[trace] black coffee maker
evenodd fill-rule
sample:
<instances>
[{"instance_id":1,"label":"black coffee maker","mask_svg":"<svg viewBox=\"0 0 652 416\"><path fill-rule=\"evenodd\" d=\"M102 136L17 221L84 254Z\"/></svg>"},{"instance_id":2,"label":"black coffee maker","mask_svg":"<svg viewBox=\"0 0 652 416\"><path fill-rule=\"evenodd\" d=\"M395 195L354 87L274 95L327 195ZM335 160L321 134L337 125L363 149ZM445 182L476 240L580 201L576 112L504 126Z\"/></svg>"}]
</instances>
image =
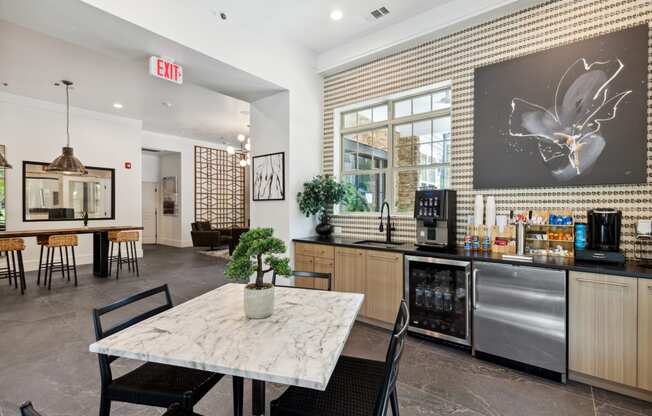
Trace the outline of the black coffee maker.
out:
<instances>
[{"instance_id":1,"label":"black coffee maker","mask_svg":"<svg viewBox=\"0 0 652 416\"><path fill-rule=\"evenodd\" d=\"M581 260L585 260L616 263L625 263L625 257L620 250L620 241L622 214L621 211L609 208L602 208L587 211L587 250L578 250L575 257Z\"/></svg>"}]
</instances>

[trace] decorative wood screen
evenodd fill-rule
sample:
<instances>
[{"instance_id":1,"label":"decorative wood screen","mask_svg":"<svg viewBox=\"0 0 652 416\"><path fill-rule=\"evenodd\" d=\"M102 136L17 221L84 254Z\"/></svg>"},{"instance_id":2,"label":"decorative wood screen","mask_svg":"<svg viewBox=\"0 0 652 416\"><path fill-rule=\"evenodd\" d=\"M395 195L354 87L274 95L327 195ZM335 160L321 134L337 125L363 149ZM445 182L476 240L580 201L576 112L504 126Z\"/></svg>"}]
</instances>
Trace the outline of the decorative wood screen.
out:
<instances>
[{"instance_id":1,"label":"decorative wood screen","mask_svg":"<svg viewBox=\"0 0 652 416\"><path fill-rule=\"evenodd\" d=\"M230 155L224 150L195 146L195 221L209 221L214 228L246 227L245 208L245 169L239 166L240 154Z\"/></svg>"}]
</instances>

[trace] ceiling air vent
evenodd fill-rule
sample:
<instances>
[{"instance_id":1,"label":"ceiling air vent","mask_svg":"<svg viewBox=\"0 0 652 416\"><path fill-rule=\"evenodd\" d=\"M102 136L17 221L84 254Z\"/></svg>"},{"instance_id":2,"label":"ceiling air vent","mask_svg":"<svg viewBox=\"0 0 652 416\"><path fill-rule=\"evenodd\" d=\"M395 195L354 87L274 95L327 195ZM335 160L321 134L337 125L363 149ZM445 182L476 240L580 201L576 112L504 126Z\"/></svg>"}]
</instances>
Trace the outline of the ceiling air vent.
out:
<instances>
[{"instance_id":1,"label":"ceiling air vent","mask_svg":"<svg viewBox=\"0 0 652 416\"><path fill-rule=\"evenodd\" d=\"M389 14L390 13L388 9L387 8L383 6L370 12L372 16L376 19L379 19Z\"/></svg>"}]
</instances>

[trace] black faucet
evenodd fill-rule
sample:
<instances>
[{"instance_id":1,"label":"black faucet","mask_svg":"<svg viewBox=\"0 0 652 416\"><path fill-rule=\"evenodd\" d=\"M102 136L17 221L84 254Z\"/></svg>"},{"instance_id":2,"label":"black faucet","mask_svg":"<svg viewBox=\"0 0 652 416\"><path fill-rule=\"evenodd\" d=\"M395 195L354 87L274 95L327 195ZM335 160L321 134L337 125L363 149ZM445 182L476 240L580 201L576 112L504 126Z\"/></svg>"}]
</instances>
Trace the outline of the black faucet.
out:
<instances>
[{"instance_id":1,"label":"black faucet","mask_svg":"<svg viewBox=\"0 0 652 416\"><path fill-rule=\"evenodd\" d=\"M395 227L392 225L391 221L390 212L390 208L389 203L385 201L382 206L380 215L379 220L380 218L379 232L387 231L386 232L386 243L392 243L391 234L392 231L395 231ZM387 220L386 231L383 223L383 213L386 205L387 207Z\"/></svg>"}]
</instances>

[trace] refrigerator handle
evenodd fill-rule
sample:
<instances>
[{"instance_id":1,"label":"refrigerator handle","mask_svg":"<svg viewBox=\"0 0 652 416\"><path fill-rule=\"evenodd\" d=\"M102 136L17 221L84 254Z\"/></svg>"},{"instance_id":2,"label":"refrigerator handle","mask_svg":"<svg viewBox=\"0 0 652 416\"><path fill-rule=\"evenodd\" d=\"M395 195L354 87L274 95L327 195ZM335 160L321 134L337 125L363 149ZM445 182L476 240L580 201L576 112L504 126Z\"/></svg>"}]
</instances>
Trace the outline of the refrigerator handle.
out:
<instances>
[{"instance_id":1,"label":"refrigerator handle","mask_svg":"<svg viewBox=\"0 0 652 416\"><path fill-rule=\"evenodd\" d=\"M477 293L476 289L477 275L477 270L475 267L472 272L472 286L473 284L472 292L473 296L472 307L474 311L476 308L476 301Z\"/></svg>"}]
</instances>

